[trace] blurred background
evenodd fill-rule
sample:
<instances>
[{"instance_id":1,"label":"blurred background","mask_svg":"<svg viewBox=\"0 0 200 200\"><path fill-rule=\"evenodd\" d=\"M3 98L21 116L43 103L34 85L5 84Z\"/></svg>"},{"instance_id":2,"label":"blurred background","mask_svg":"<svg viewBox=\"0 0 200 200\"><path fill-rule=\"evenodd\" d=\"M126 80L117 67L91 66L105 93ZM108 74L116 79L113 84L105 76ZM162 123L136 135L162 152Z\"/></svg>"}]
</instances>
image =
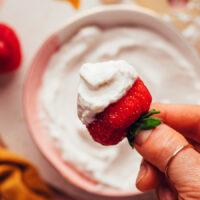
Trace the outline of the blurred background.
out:
<instances>
[{"instance_id":1,"label":"blurred background","mask_svg":"<svg viewBox=\"0 0 200 200\"><path fill-rule=\"evenodd\" d=\"M34 163L45 181L50 185L63 191L65 187L65 181L42 156L33 142L29 134L24 118L22 97L25 78L26 73L36 52L48 36L63 26L67 22L70 17L75 15L83 10L102 5L107 5L113 3L117 3L135 5L145 7L158 13L162 19L170 23L173 23L192 44L199 50L200 48L200 0L194 0L134 0L79 0L72 1L58 0L0 0L0 21L7 24L13 28L18 35L22 50L22 62L19 70L13 73L0 75L0 138L5 147Z\"/></svg>"}]
</instances>

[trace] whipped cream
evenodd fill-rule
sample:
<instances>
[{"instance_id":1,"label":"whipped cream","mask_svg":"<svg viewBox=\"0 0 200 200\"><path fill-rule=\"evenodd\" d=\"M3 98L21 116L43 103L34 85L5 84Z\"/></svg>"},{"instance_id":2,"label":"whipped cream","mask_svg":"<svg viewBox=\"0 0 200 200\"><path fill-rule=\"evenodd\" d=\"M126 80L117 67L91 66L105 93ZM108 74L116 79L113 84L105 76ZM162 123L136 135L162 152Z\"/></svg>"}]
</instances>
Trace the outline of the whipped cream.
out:
<instances>
[{"instance_id":1,"label":"whipped cream","mask_svg":"<svg viewBox=\"0 0 200 200\"><path fill-rule=\"evenodd\" d=\"M129 65L126 61L121 60L117 61L111 61L95 63L87 63L82 66L80 70L80 82L78 90L78 114L79 118L83 123L83 124L87 125L93 121L96 114L102 112L106 107L115 102L125 95L126 93L131 87L137 78L138 76L133 66Z\"/></svg>"},{"instance_id":2,"label":"whipped cream","mask_svg":"<svg viewBox=\"0 0 200 200\"><path fill-rule=\"evenodd\" d=\"M92 26L83 28L76 34L53 55L49 63L43 78L38 98L41 123L44 125L44 131L53 138L56 146L60 149L63 161L69 162L78 170L91 179L95 180L99 183L97 188L115 188L119 191L128 190L132 190L136 179L141 159L138 153L130 148L127 140L123 140L119 145L105 147L93 141L87 130L77 117L77 92L80 79L79 72L82 65L87 62L94 63L111 60L126 60L130 65L134 67L152 94L154 101L181 103L185 103L200 104L200 72L199 65L195 65L193 61L186 55L183 50L176 46L167 38L152 30L141 27L118 27L101 30L99 27Z\"/></svg>"}]
</instances>

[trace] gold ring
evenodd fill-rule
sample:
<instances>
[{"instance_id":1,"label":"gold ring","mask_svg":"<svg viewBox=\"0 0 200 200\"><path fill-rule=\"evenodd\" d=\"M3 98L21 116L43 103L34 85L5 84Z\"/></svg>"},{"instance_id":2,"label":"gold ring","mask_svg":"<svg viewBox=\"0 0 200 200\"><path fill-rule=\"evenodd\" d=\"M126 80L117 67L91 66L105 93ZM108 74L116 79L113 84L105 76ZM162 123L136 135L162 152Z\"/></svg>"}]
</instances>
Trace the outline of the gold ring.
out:
<instances>
[{"instance_id":1,"label":"gold ring","mask_svg":"<svg viewBox=\"0 0 200 200\"><path fill-rule=\"evenodd\" d=\"M194 150L194 147L190 144L186 144L188 145L184 145L178 148L173 154L168 161L166 166L165 169L165 173L166 177L170 178L169 177L168 170L171 163L176 156L182 151L188 148L193 148Z\"/></svg>"}]
</instances>

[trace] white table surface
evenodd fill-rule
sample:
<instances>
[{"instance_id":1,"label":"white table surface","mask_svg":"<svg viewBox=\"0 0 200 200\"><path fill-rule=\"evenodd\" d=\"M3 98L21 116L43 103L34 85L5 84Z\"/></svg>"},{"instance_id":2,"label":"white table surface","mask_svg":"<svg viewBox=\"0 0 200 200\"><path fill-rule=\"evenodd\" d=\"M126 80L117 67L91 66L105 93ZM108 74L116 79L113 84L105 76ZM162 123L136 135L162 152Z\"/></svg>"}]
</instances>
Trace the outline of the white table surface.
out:
<instances>
[{"instance_id":1,"label":"white table surface","mask_svg":"<svg viewBox=\"0 0 200 200\"><path fill-rule=\"evenodd\" d=\"M37 166L42 176L47 182L64 191L66 187L66 182L59 174L42 156L33 142L29 134L24 117L22 100L23 88L26 73L35 54L38 49L48 36L63 25L65 24L69 17L81 11L74 11L74 10L70 4L56 0L4 0L3 5L0 9L0 21L8 24L16 30L21 42L23 53L23 62L20 69L14 74L10 76L0 77L0 135L8 148L31 161ZM102 4L97 0L81 0L81 10L84 10ZM123 3L128 3L132 4L131 0L124 0Z\"/></svg>"}]
</instances>

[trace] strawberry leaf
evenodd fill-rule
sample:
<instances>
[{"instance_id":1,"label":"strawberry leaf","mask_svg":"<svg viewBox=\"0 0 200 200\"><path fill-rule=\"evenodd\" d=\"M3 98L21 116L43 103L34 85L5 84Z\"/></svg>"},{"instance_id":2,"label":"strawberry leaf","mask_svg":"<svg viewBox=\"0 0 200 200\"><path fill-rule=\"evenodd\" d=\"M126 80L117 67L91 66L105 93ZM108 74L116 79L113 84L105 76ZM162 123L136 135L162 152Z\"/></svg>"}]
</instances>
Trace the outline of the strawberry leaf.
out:
<instances>
[{"instance_id":1,"label":"strawberry leaf","mask_svg":"<svg viewBox=\"0 0 200 200\"><path fill-rule=\"evenodd\" d=\"M151 117L147 118L145 118L140 121L135 125L139 127L140 127L141 130L145 130L152 129L159 125L160 125L161 121L158 119Z\"/></svg>"},{"instance_id":2,"label":"strawberry leaf","mask_svg":"<svg viewBox=\"0 0 200 200\"><path fill-rule=\"evenodd\" d=\"M144 130L154 129L155 128L163 122L158 118L156 117L152 117L152 115L160 113L161 112L154 110L152 110L147 113L148 114L143 115L133 124L129 127L128 126L127 133L127 137L128 141L132 148L134 147L134 139L137 134L138 136L139 131Z\"/></svg>"},{"instance_id":3,"label":"strawberry leaf","mask_svg":"<svg viewBox=\"0 0 200 200\"><path fill-rule=\"evenodd\" d=\"M159 114L161 112L154 109L153 109L151 110L146 114L142 115L142 118L146 118L151 116L155 114Z\"/></svg>"}]
</instances>

